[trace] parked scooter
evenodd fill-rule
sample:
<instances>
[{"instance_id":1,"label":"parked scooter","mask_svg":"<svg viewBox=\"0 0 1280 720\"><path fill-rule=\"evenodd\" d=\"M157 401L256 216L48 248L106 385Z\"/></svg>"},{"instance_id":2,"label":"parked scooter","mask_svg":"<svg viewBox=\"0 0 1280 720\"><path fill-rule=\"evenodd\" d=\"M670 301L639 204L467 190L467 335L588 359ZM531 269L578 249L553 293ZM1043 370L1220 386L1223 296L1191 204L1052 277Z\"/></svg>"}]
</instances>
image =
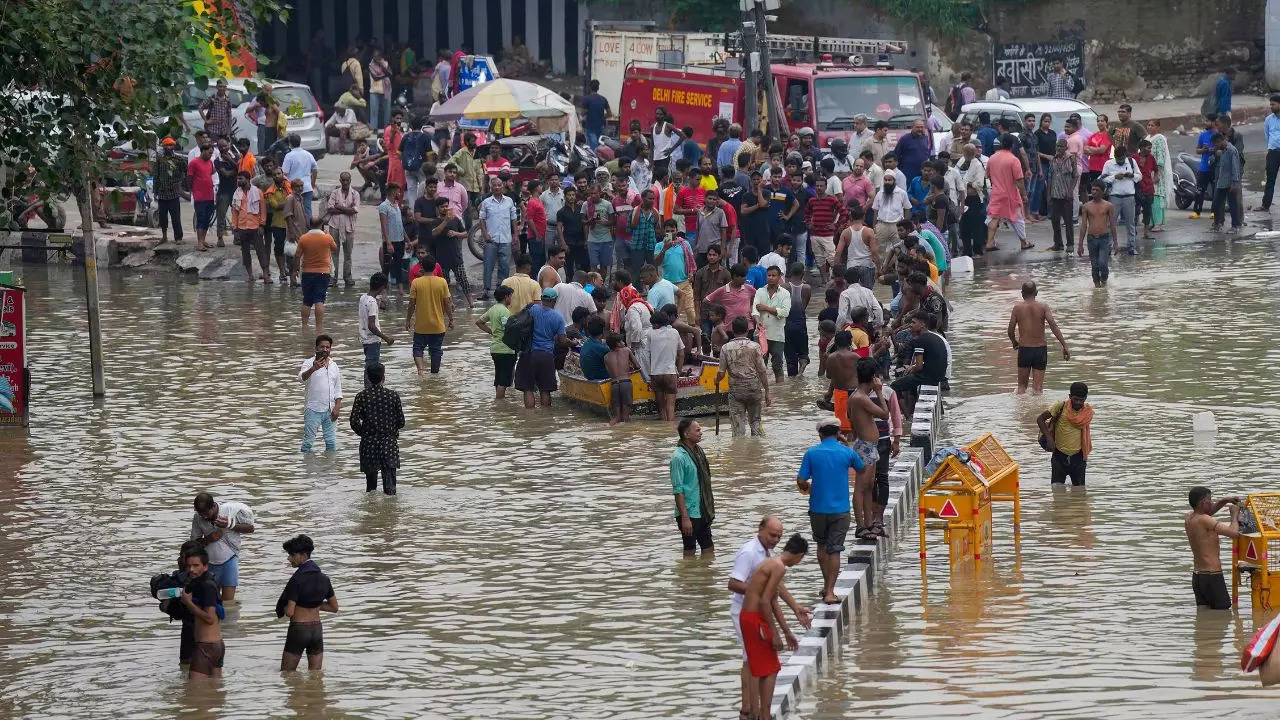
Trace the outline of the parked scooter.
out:
<instances>
[{"instance_id":1,"label":"parked scooter","mask_svg":"<svg viewBox=\"0 0 1280 720\"><path fill-rule=\"evenodd\" d=\"M1200 157L1194 154L1186 153L1180 153L1173 167L1175 203L1179 210L1188 210L1201 196L1196 170L1199 165Z\"/></svg>"}]
</instances>

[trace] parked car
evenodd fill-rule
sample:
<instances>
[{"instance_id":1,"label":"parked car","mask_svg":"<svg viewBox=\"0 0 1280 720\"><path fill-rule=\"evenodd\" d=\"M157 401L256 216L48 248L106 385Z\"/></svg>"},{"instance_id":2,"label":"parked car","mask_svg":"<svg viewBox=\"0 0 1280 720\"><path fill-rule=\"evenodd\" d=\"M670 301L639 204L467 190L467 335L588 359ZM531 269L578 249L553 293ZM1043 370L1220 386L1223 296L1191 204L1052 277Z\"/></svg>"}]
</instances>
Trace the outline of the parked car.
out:
<instances>
[{"instance_id":1,"label":"parked car","mask_svg":"<svg viewBox=\"0 0 1280 720\"><path fill-rule=\"evenodd\" d=\"M952 137L952 122L942 109L935 105L930 105L930 115L928 124L931 129L932 142L935 153L941 151L949 149Z\"/></svg>"},{"instance_id":2,"label":"parked car","mask_svg":"<svg viewBox=\"0 0 1280 720\"><path fill-rule=\"evenodd\" d=\"M272 95L283 110L297 103L302 111L301 117L288 117L288 132L298 134L301 139L301 147L309 151L318 159L324 156L326 149L324 130L324 114L307 84L265 79L255 79L259 85L269 83L273 86ZM246 117L246 110L253 97L245 85L246 80L242 78L228 78L227 83L227 94L233 106L234 135L238 138L249 138L252 153L261 154L261 149L257 147L257 126ZM202 90L192 81L184 90L182 96L183 118L191 132L204 128L204 123L198 111L200 102L217 91L213 84Z\"/></svg>"},{"instance_id":3,"label":"parked car","mask_svg":"<svg viewBox=\"0 0 1280 720\"><path fill-rule=\"evenodd\" d=\"M963 105L961 112L961 120L968 120L977 128L979 112L988 112L993 125L1003 118L1015 121L1018 128L1022 127L1022 119L1028 113L1036 114L1037 126L1041 115L1048 113L1052 118L1052 128L1056 131L1063 131L1067 117L1073 113L1078 113L1086 130L1091 133L1097 131L1097 114L1088 104L1072 99L1042 98L1017 98L999 101L980 101Z\"/></svg>"}]
</instances>

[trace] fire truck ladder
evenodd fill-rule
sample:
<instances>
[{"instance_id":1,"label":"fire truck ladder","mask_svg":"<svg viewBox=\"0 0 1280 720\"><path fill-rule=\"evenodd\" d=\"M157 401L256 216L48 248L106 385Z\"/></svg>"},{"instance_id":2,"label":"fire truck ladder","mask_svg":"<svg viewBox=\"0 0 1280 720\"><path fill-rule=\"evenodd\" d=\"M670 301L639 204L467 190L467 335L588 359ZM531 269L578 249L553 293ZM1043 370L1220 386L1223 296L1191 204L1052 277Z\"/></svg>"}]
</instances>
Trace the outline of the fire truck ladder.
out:
<instances>
[{"instance_id":1,"label":"fire truck ladder","mask_svg":"<svg viewBox=\"0 0 1280 720\"><path fill-rule=\"evenodd\" d=\"M905 54L908 49L908 42L899 40L866 39L777 34L770 33L765 38L771 53L779 57L788 56L810 56L819 57L825 54L836 56L847 56L857 64L856 60L861 60L863 56L874 56L894 54ZM741 34L736 32L727 34L725 40L726 49L731 52L741 52L743 48Z\"/></svg>"}]
</instances>

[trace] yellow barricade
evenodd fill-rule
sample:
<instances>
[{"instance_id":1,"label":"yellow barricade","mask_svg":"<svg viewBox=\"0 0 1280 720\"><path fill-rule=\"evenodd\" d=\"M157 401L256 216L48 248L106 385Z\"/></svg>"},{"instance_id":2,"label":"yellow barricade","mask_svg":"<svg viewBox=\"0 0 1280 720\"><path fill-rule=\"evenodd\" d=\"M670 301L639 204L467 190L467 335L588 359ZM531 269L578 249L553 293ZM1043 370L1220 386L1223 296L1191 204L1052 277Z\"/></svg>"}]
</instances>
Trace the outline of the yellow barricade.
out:
<instances>
[{"instance_id":1,"label":"yellow barricade","mask_svg":"<svg viewBox=\"0 0 1280 720\"><path fill-rule=\"evenodd\" d=\"M919 528L921 569L927 560L927 530L942 529L943 541L949 548L950 565L972 558L976 563L981 561L983 549L992 546L992 501L1012 502L1014 509L1015 535L1020 525L1019 474L1018 465L989 432L966 448L971 455L968 465L953 456L945 458L921 488L919 502L920 521Z\"/></svg>"},{"instance_id":2,"label":"yellow barricade","mask_svg":"<svg viewBox=\"0 0 1280 720\"><path fill-rule=\"evenodd\" d=\"M1257 531L1240 535L1232 540L1232 604L1238 604L1238 593L1242 573L1248 573L1250 579L1252 608L1267 610L1280 608L1280 572L1270 560L1280 554L1280 492L1250 494L1246 496L1242 517L1250 512L1257 522Z\"/></svg>"}]
</instances>

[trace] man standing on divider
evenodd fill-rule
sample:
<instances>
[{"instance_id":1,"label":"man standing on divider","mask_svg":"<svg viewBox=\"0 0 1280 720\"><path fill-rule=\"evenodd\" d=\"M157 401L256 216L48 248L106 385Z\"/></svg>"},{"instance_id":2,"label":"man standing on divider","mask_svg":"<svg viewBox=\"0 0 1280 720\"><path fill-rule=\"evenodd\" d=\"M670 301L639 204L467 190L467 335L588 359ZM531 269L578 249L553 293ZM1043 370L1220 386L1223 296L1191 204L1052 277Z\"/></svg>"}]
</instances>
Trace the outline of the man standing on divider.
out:
<instances>
[{"instance_id":1,"label":"man standing on divider","mask_svg":"<svg viewBox=\"0 0 1280 720\"><path fill-rule=\"evenodd\" d=\"M782 627L781 612L777 599L787 569L799 563L807 552L809 543L801 536L795 533L787 542L780 556L765 559L751 576L746 585L740 623L749 670L758 687L759 705L756 717L760 720L771 720L770 710L777 674L781 668L777 653L783 646L783 639L774 632L770 616ZM786 646L795 651L799 645L792 635L786 638Z\"/></svg>"},{"instance_id":2,"label":"man standing on divider","mask_svg":"<svg viewBox=\"0 0 1280 720\"><path fill-rule=\"evenodd\" d=\"M862 471L865 465L858 453L840 441L841 421L835 417L828 417L818 421L816 428L821 442L805 451L796 479L797 487L801 493L809 495L809 516L819 564L824 581L821 601L826 604L838 604L841 600L834 594L835 582L839 571L850 521L850 503L849 470Z\"/></svg>"}]
</instances>

